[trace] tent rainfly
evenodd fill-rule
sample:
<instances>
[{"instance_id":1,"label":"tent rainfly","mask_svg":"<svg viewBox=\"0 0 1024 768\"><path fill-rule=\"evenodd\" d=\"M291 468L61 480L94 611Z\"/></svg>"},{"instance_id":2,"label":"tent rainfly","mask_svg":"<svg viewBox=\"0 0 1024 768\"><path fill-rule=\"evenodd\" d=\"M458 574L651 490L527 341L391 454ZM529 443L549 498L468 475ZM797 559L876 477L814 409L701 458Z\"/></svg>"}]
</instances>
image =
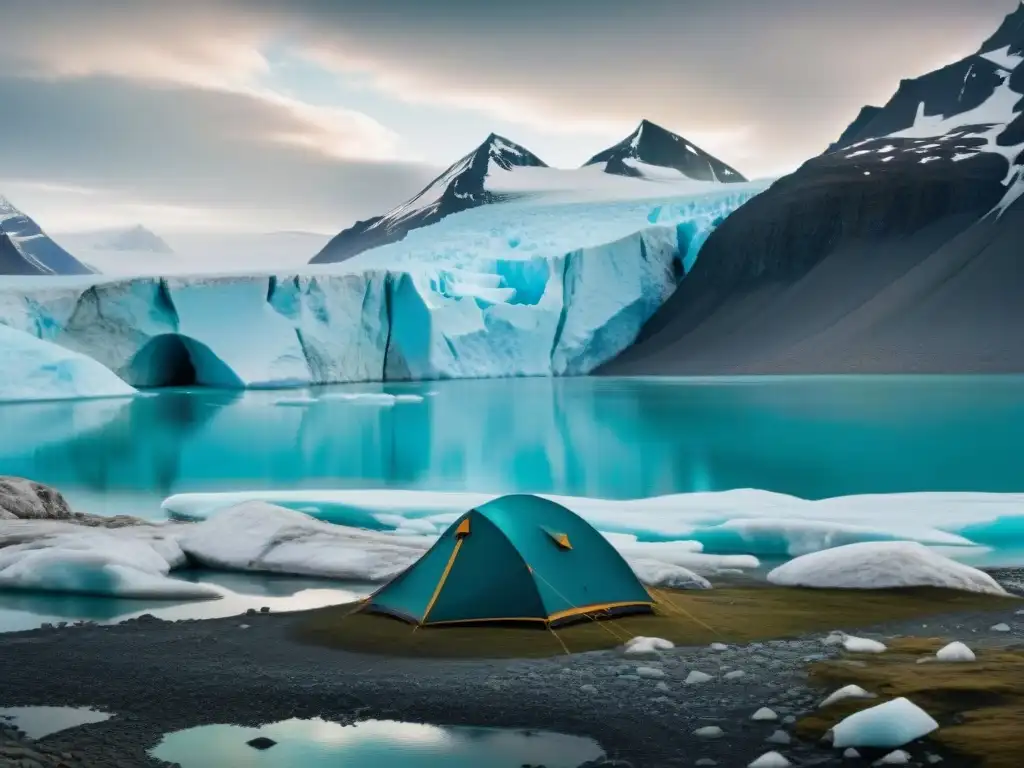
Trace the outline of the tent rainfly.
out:
<instances>
[{"instance_id":1,"label":"tent rainfly","mask_svg":"<svg viewBox=\"0 0 1024 768\"><path fill-rule=\"evenodd\" d=\"M391 615L421 626L497 621L536 622L550 626L581 619L653 610L654 600L615 548L594 528L570 510L550 500L531 495L513 495L496 498L466 513L453 523L424 556L368 598L360 608L364 611Z\"/></svg>"}]
</instances>

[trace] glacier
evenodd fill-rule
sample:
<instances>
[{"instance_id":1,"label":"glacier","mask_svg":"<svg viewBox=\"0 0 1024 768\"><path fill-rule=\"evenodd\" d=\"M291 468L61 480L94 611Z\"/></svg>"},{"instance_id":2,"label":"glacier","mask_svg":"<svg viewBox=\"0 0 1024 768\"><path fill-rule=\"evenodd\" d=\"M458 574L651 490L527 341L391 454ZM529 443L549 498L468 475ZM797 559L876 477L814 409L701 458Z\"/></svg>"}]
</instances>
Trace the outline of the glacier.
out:
<instances>
[{"instance_id":1,"label":"glacier","mask_svg":"<svg viewBox=\"0 0 1024 768\"><path fill-rule=\"evenodd\" d=\"M15 329L0 325L0 402L124 397L134 395L136 390L91 358ZM17 413L10 418L17 422Z\"/></svg>"},{"instance_id":2,"label":"glacier","mask_svg":"<svg viewBox=\"0 0 1024 768\"><path fill-rule=\"evenodd\" d=\"M436 224L413 231L403 241L368 251L341 264L311 265L294 272L121 278L8 278L0 288L0 323L94 359L134 388L193 384L229 388L271 388L368 381L585 374L622 351L683 279L708 235L727 215L763 189L764 183L696 184L691 191L644 199L581 202L551 197L491 205L451 215Z\"/></svg>"}]
</instances>

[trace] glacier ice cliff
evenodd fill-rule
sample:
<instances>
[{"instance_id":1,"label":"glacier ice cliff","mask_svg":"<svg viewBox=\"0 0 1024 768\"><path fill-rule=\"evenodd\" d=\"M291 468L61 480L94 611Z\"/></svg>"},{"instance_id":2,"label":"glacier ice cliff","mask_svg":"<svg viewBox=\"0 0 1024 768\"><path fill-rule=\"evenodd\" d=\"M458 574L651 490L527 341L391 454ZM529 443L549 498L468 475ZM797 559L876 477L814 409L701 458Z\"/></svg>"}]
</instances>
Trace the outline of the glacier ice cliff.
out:
<instances>
[{"instance_id":1,"label":"glacier ice cliff","mask_svg":"<svg viewBox=\"0 0 1024 768\"><path fill-rule=\"evenodd\" d=\"M633 342L645 322L673 293L707 237L722 219L761 189L757 184L735 184L685 198L582 205L502 205L458 214L416 232L400 244L377 249L341 265L303 267L302 273L181 277L13 279L0 288L0 323L97 360L132 386L147 387L195 384L231 388L277 387L364 381L584 374L615 356Z\"/></svg>"}]
</instances>

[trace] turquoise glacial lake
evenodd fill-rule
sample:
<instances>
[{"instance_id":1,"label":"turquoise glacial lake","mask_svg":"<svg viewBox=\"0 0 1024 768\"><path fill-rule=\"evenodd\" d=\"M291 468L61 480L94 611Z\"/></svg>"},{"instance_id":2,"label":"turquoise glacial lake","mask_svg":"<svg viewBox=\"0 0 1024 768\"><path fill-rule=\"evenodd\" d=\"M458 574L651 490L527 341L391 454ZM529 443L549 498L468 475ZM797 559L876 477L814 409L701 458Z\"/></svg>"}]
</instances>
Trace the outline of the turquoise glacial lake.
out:
<instances>
[{"instance_id":1,"label":"turquoise glacial lake","mask_svg":"<svg viewBox=\"0 0 1024 768\"><path fill-rule=\"evenodd\" d=\"M813 499L846 494L915 491L1024 492L1024 377L934 377L766 377L686 379L498 379L385 385L383 392L420 396L392 404L337 398L345 393L382 392L381 385L334 387L311 392L170 390L126 400L0 404L0 474L28 477L58 487L80 511L160 518L160 501L174 493L197 491L390 488L495 492L525 491L626 499L680 492L759 488ZM179 577L212 583L225 593L222 601L155 602L0 591L0 632L32 628L45 621L117 621L150 612L167 619L236 615L251 607L292 610L351 601L373 587L301 578L183 571ZM296 404L304 395L329 399Z\"/></svg>"},{"instance_id":2,"label":"turquoise glacial lake","mask_svg":"<svg viewBox=\"0 0 1024 768\"><path fill-rule=\"evenodd\" d=\"M317 719L309 720L290 720L255 728L227 725L204 726L169 734L152 752L155 758L180 764L184 768L279 768L283 766L301 766L305 768L361 768L372 765L378 768L518 768L525 765L553 768L572 768L602 756L603 752L594 740L552 733L465 727L452 728L432 725L383 721L366 721L346 726ZM278 743L260 752L246 743L258 737L267 737Z\"/></svg>"},{"instance_id":3,"label":"turquoise glacial lake","mask_svg":"<svg viewBox=\"0 0 1024 768\"><path fill-rule=\"evenodd\" d=\"M352 400L329 399L302 407L275 404L296 392L262 391L173 390L134 399L0 405L0 474L20 475L56 486L82 511L158 516L161 499L178 492L256 489L343 488L409 488L495 492L520 491L625 498L694 491L759 488L811 498L850 494L913 491L1023 491L1020 454L1024 443L1024 377L935 377L768 377L689 379L512 379L449 381L386 386L383 391L424 396L420 402L401 402L389 407ZM382 391L377 385L329 388L330 392Z\"/></svg>"}]
</instances>

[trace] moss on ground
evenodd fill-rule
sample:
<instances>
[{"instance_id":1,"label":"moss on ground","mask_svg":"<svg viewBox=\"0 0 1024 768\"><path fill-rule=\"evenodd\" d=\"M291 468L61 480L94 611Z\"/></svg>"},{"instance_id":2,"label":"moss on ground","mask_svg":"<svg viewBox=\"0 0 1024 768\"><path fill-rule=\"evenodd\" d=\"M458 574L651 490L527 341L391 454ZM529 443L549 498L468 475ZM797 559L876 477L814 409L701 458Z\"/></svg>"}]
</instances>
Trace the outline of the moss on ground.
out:
<instances>
[{"instance_id":1,"label":"moss on ground","mask_svg":"<svg viewBox=\"0 0 1024 768\"><path fill-rule=\"evenodd\" d=\"M929 737L932 741L956 752L986 768L1019 768L1024 762L1024 650L974 648L978 661L971 663L918 663L919 658L932 655L948 641L928 638L905 638L889 642L889 652L877 655L856 655L864 666L855 666L843 661L821 662L810 667L811 680L821 685L824 693L849 684L857 684L879 696L872 700L846 700L816 712L797 723L797 733L804 738L817 739L843 718L855 712L901 696L906 697L931 714L942 726Z\"/></svg>"},{"instance_id":2,"label":"moss on ground","mask_svg":"<svg viewBox=\"0 0 1024 768\"><path fill-rule=\"evenodd\" d=\"M577 623L550 632L535 626L484 625L419 628L393 618L354 611L358 604L334 606L307 612L295 627L295 638L305 643L353 651L397 656L442 657L533 658L611 648L636 635L662 637L681 645L703 645L713 642L744 643L882 623L964 611L1005 609L1011 599L929 588L875 591L827 590L756 586L733 586L704 591L656 590L658 605L656 613Z\"/></svg>"}]
</instances>

